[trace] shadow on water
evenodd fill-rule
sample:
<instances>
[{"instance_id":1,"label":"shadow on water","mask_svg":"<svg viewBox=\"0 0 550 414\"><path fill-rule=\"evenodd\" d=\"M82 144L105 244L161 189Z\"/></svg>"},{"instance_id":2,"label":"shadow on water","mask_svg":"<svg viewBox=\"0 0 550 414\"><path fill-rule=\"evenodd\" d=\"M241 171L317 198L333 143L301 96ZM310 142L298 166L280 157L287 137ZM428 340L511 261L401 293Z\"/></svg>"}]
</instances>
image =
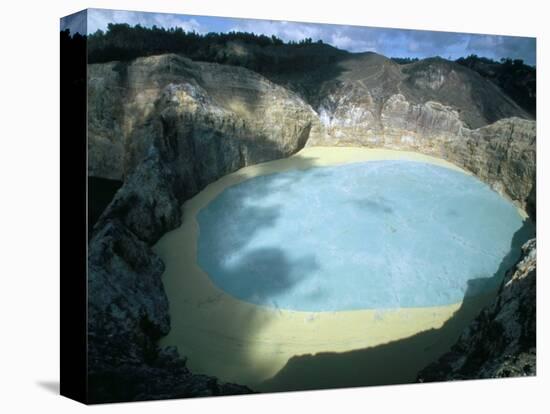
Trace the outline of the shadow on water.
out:
<instances>
[{"instance_id":1,"label":"shadow on water","mask_svg":"<svg viewBox=\"0 0 550 414\"><path fill-rule=\"evenodd\" d=\"M518 260L521 246L534 235L533 223L525 219L521 228L514 234L509 253L502 261L496 273L490 278L480 278L470 280L461 306L441 328L424 331L410 337L378 346L341 353L326 352L313 355L303 355L292 357L277 374L259 386L260 391L285 391L364 386L400 384L415 382L418 372L450 349L465 328L494 297L506 271ZM496 288L489 293L485 293L488 286Z\"/></svg>"},{"instance_id":2,"label":"shadow on water","mask_svg":"<svg viewBox=\"0 0 550 414\"><path fill-rule=\"evenodd\" d=\"M251 248L248 244L257 234L275 226L279 217L281 205L260 206L257 202L275 192L281 192L302 180L305 176L319 173L314 168L297 175L281 176L275 181L263 175L254 179L261 181L249 187L237 197L219 199L209 204L207 212L203 211L199 212L198 219L201 230L198 242L198 261L202 268L210 275L214 283L221 282L219 288L240 299L257 304L270 304L277 307L274 298L279 294L288 290L320 267L314 255L307 254L291 259L280 246L274 245ZM228 264L224 259L231 256L237 257ZM216 279L215 275L223 275L223 282ZM312 167L306 158L305 167ZM215 222L206 224L213 217Z\"/></svg>"},{"instance_id":3,"label":"shadow on water","mask_svg":"<svg viewBox=\"0 0 550 414\"><path fill-rule=\"evenodd\" d=\"M303 257L297 260L289 260L282 250L277 248L259 248L251 251L239 261L238 265L224 271L231 279L237 279L240 290L240 297L249 302L262 304L269 303L278 308L276 301L272 298L278 293L283 292L291 288L295 283L299 281L293 269L299 268L300 272L299 279L304 278L319 267L314 257L309 255ZM264 279L260 282L256 279Z\"/></svg>"},{"instance_id":4,"label":"shadow on water","mask_svg":"<svg viewBox=\"0 0 550 414\"><path fill-rule=\"evenodd\" d=\"M262 205L257 201L300 181L304 174L297 174L294 180L267 180L241 196L216 205L215 199L209 203L209 208L220 209L215 211L218 221L209 229L201 225L201 215L207 212L202 209L197 215L200 227L197 257L199 266L210 274L214 274L201 261L201 251L208 253L203 258L206 262L214 257L214 266L230 281L223 287L223 291L251 303L263 303L278 310L277 295L286 291L318 268L315 257L307 255L290 258L281 245L254 247L247 244L258 234L275 226L280 214L280 205ZM257 341L258 334L277 316L277 312L263 312L254 306L233 306L221 309L218 305L221 296L216 294L197 300L196 307L208 306L206 313L208 320L196 320L188 317L189 305L169 293L172 324L170 343L177 344L180 354L188 358L188 364L193 373L211 375L225 381L238 382L245 385L256 383L258 378L265 378L264 373L274 361L260 360L252 354L260 346ZM314 159L302 157L299 168L309 169L306 173L319 174L318 170L314 168ZM184 291L186 281L182 280L166 285L170 292ZM219 259L236 252L240 254L238 259L227 263ZM247 220L235 221L235 211ZM254 278L264 278L261 284ZM216 283L215 279L211 277L210 282ZM234 379L237 371L239 380ZM270 167L261 165L260 169ZM269 174L270 170L261 172Z\"/></svg>"},{"instance_id":5,"label":"shadow on water","mask_svg":"<svg viewBox=\"0 0 550 414\"><path fill-rule=\"evenodd\" d=\"M384 213L389 214L393 213L394 209L391 207L391 203L383 197L378 197L378 199L372 200L367 198L363 199L358 199L354 201L355 205L361 210L365 210L374 214Z\"/></svg>"}]
</instances>

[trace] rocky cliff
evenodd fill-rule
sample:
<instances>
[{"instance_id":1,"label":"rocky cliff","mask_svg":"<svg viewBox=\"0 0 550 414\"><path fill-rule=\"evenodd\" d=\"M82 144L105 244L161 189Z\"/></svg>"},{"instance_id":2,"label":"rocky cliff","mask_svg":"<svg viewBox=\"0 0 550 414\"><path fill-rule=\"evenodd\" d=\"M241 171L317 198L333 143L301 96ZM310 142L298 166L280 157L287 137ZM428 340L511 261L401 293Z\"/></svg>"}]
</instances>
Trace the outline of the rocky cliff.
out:
<instances>
[{"instance_id":1,"label":"rocky cliff","mask_svg":"<svg viewBox=\"0 0 550 414\"><path fill-rule=\"evenodd\" d=\"M533 238L522 247L522 257L514 267L508 271L495 301L483 310L464 332L450 351L421 371L418 375L418 380L422 382L518 376L530 376L536 373L536 242Z\"/></svg>"},{"instance_id":2,"label":"rocky cliff","mask_svg":"<svg viewBox=\"0 0 550 414\"><path fill-rule=\"evenodd\" d=\"M202 186L227 173L245 165L288 156L303 147L317 118L313 109L294 93L249 70L239 67L192 61L178 55L163 55L138 59L131 62L116 62L89 65L89 175L122 180L145 158L154 140L165 140L158 145L172 145L170 155L178 160L187 185ZM190 169L193 162L199 162L194 171Z\"/></svg>"},{"instance_id":3,"label":"rocky cliff","mask_svg":"<svg viewBox=\"0 0 550 414\"><path fill-rule=\"evenodd\" d=\"M248 165L289 156L307 145L352 145L414 150L447 159L472 172L535 216L535 122L492 84L466 68L438 59L400 66L379 55L361 54L337 63L340 67L313 90L306 75L295 74L291 77L266 77L242 67L192 61L182 56L169 54L136 59L128 62L111 62L89 65L88 75L89 87L89 176L121 180L123 184L94 227L89 248L89 351L90 397L96 402L251 392L245 387L220 383L215 379L191 374L175 350L159 349L155 342L170 330L168 306L161 279L163 264L150 248L162 235L180 224L182 203L219 177ZM517 295L519 290L503 290L501 295ZM458 352L469 352L465 344Z\"/></svg>"}]
</instances>

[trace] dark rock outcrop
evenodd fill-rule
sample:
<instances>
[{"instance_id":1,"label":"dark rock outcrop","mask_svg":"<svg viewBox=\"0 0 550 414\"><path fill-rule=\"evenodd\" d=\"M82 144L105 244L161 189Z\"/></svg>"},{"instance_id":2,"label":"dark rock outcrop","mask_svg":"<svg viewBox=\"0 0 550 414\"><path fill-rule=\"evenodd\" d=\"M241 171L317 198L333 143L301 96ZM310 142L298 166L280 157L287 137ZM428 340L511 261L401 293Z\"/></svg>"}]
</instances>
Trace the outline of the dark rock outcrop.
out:
<instances>
[{"instance_id":1,"label":"dark rock outcrop","mask_svg":"<svg viewBox=\"0 0 550 414\"><path fill-rule=\"evenodd\" d=\"M167 299L161 279L165 267L159 257L152 251L151 246L163 233L177 226L181 219L181 198L176 196L177 180L170 163L163 160L161 153L154 144L149 154L121 188L95 228L95 232L89 244L88 287L88 348L89 402L108 402L248 393L252 392L248 387L221 383L215 378L191 374L175 349L160 349L156 342L170 331L170 322Z\"/></svg>"},{"instance_id":2,"label":"dark rock outcrop","mask_svg":"<svg viewBox=\"0 0 550 414\"><path fill-rule=\"evenodd\" d=\"M536 242L533 238L522 247L522 256L517 264L509 270L503 282L498 295L492 304L484 309L462 334L455 345L437 361L424 369L418 374L418 380L422 382L518 376L531 376L536 374Z\"/></svg>"}]
</instances>

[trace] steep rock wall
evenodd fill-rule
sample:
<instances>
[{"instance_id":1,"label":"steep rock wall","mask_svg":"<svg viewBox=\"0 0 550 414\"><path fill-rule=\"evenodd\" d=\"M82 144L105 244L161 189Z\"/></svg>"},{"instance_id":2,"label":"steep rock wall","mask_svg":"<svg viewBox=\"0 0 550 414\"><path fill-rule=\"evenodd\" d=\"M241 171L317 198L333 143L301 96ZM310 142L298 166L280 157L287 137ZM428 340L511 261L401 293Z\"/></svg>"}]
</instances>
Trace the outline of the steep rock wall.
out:
<instances>
[{"instance_id":1,"label":"steep rock wall","mask_svg":"<svg viewBox=\"0 0 550 414\"><path fill-rule=\"evenodd\" d=\"M155 342L169 331L168 304L161 280L163 264L150 248L162 235L180 224L182 203L213 181L244 166L289 156L306 145L353 145L413 150L444 158L472 172L535 216L535 126L533 121L517 118L503 119L476 129L467 128L459 108L399 90L392 79L403 75L381 58L365 58L368 67L384 66L371 80L352 79L323 86L325 95L317 112L296 94L248 70L236 67L196 62L172 54L138 59L127 63L114 62L89 66L89 175L125 181L95 226L89 250L89 349L90 393L95 402L251 392L245 387L219 383L216 379L190 374L174 350L159 349ZM424 81L416 79L411 85L430 90L444 87L445 81L431 73ZM470 119L482 119L485 112L478 111ZM514 114L514 105L508 105L506 111Z\"/></svg>"},{"instance_id":2,"label":"steep rock wall","mask_svg":"<svg viewBox=\"0 0 550 414\"><path fill-rule=\"evenodd\" d=\"M127 63L115 62L89 65L89 175L107 178L123 179L144 159L152 142L162 136L172 148L172 156L180 159L182 169L193 162L204 163L196 168L191 178L201 184L248 164L289 156L304 145L310 129L317 120L315 112L297 95L244 68L192 61L177 55L162 55L138 59Z\"/></svg>"},{"instance_id":3,"label":"steep rock wall","mask_svg":"<svg viewBox=\"0 0 550 414\"><path fill-rule=\"evenodd\" d=\"M516 265L506 275L496 299L490 306L486 307L464 332L450 351L421 371L418 375L418 380L423 382L485 378L495 378L515 376L536 375L536 242L533 238L522 246L522 256Z\"/></svg>"}]
</instances>

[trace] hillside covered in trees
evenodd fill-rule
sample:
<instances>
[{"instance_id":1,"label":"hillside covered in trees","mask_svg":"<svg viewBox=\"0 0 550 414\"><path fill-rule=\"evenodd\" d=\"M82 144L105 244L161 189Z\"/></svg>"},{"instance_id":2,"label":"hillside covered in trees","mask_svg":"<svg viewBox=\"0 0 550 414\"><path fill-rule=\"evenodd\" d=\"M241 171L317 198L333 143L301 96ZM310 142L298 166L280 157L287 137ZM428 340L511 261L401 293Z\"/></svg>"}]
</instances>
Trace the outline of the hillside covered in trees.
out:
<instances>
[{"instance_id":1,"label":"hillside covered in trees","mask_svg":"<svg viewBox=\"0 0 550 414\"><path fill-rule=\"evenodd\" d=\"M116 60L129 61L138 57L169 53L182 54L194 60L242 66L260 73L280 83L293 83L293 76L300 76L302 80L299 93L307 97L316 83L338 71L336 62L353 54L334 47L319 40L315 42L309 37L299 42L285 42L278 37L244 32L214 33L200 34L193 31L187 32L180 28L165 29L154 26L149 28L138 25L132 27L127 24L109 24L106 31L99 30L88 36L88 63L98 63ZM503 59L499 62L475 55L459 58L454 62L471 69L495 84L531 115L536 115L536 68L526 64L521 60ZM407 58L393 57L393 61L401 65L407 65L417 62L418 58ZM303 74L308 73L307 82L303 82Z\"/></svg>"},{"instance_id":2,"label":"hillside covered in trees","mask_svg":"<svg viewBox=\"0 0 550 414\"><path fill-rule=\"evenodd\" d=\"M313 42L310 37L299 42L285 42L275 36L258 35L253 33L241 32L199 34L193 31L188 33L180 28L163 29L155 26L148 28L138 25L132 27L127 24L109 24L106 33L100 30L88 36L88 55L89 63L96 63L114 60L130 60L138 57L168 53L183 54L195 60L242 66L263 73L283 73L289 71L314 69L316 66L334 62L338 56L347 53L322 42Z\"/></svg>"},{"instance_id":3,"label":"hillside covered in trees","mask_svg":"<svg viewBox=\"0 0 550 414\"><path fill-rule=\"evenodd\" d=\"M493 60L475 55L471 55L467 57L457 59L456 62L475 71L484 77L490 80L498 86L520 106L534 116L536 115L536 68L526 64L520 59L502 59L498 62Z\"/></svg>"}]
</instances>

